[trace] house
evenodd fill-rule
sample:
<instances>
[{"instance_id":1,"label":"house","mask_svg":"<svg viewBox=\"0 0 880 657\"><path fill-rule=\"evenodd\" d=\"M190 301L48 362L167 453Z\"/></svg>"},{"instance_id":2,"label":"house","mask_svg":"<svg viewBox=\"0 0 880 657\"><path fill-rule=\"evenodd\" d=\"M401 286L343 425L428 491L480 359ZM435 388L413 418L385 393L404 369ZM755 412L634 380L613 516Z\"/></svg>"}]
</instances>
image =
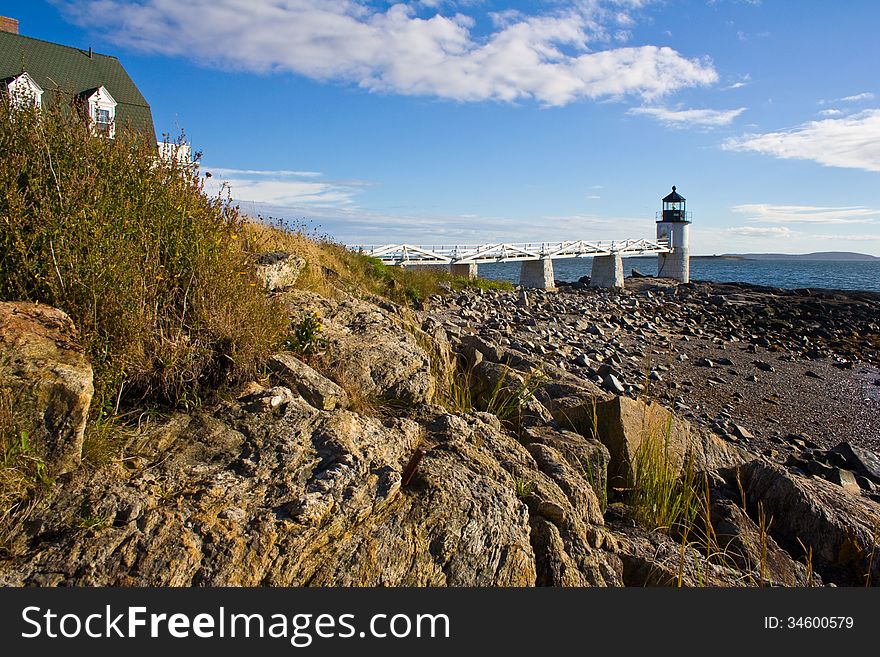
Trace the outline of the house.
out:
<instances>
[{"instance_id":1,"label":"house","mask_svg":"<svg viewBox=\"0 0 880 657\"><path fill-rule=\"evenodd\" d=\"M28 103L46 107L58 102L82 101L95 132L113 138L118 125L144 131L152 140L156 138L150 106L117 58L80 49L19 35L18 20L0 16L0 83L7 92Z\"/></svg>"}]
</instances>

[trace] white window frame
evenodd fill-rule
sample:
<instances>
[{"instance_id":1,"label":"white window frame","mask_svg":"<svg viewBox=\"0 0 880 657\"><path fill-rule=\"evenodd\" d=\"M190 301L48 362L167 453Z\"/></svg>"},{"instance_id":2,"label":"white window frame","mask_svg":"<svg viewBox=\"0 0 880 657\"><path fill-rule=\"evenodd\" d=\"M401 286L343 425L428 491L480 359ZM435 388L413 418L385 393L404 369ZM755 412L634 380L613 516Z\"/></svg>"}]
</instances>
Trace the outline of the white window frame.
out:
<instances>
[{"instance_id":1,"label":"white window frame","mask_svg":"<svg viewBox=\"0 0 880 657\"><path fill-rule=\"evenodd\" d=\"M38 109L42 108L42 98L43 90L27 72L23 72L11 79L7 84L7 89L13 103L19 107L23 108L27 108L32 106Z\"/></svg>"},{"instance_id":2,"label":"white window frame","mask_svg":"<svg viewBox=\"0 0 880 657\"><path fill-rule=\"evenodd\" d=\"M116 121L116 111L117 103L106 89L102 86L97 89L87 98L88 112L94 134L99 135L105 135L112 139L115 137ZM103 110L107 111L110 119L109 126L106 131L99 131L97 122L98 110Z\"/></svg>"}]
</instances>

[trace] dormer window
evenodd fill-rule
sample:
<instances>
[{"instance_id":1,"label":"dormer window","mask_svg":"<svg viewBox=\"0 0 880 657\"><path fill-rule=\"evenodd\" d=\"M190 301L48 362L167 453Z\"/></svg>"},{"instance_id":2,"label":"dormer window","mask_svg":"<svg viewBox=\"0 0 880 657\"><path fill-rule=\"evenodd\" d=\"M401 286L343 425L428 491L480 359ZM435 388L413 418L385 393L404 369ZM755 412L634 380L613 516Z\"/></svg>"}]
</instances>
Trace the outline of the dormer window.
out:
<instances>
[{"instance_id":1,"label":"dormer window","mask_svg":"<svg viewBox=\"0 0 880 657\"><path fill-rule=\"evenodd\" d=\"M94 134L108 137L112 139L115 135L115 115L117 103L105 88L102 86L91 92L86 92L86 97L88 105L88 113Z\"/></svg>"},{"instance_id":2,"label":"dormer window","mask_svg":"<svg viewBox=\"0 0 880 657\"><path fill-rule=\"evenodd\" d=\"M35 107L39 109L42 105L42 98L43 90L27 72L24 72L19 75L8 79L5 84L11 100L14 105L21 108Z\"/></svg>"}]
</instances>

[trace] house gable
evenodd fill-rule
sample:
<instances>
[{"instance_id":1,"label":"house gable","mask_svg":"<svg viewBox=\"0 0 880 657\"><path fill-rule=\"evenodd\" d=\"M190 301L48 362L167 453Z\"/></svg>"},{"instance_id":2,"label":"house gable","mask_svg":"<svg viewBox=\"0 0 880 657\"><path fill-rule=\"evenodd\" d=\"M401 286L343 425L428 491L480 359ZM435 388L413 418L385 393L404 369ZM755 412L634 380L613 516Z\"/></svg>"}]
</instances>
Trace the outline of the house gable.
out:
<instances>
[{"instance_id":1,"label":"house gable","mask_svg":"<svg viewBox=\"0 0 880 657\"><path fill-rule=\"evenodd\" d=\"M142 131L154 140L155 134L150 106L126 72L117 58L15 34L0 31L0 80L16 78L25 73L44 91L41 98L44 107L52 103L65 102L84 97L84 93L103 88L116 103L114 124L118 127L129 126Z\"/></svg>"},{"instance_id":2,"label":"house gable","mask_svg":"<svg viewBox=\"0 0 880 657\"><path fill-rule=\"evenodd\" d=\"M26 71L16 76L11 77L3 80L3 85L8 92L17 103L24 105L34 105L41 108L42 103L43 89Z\"/></svg>"}]
</instances>

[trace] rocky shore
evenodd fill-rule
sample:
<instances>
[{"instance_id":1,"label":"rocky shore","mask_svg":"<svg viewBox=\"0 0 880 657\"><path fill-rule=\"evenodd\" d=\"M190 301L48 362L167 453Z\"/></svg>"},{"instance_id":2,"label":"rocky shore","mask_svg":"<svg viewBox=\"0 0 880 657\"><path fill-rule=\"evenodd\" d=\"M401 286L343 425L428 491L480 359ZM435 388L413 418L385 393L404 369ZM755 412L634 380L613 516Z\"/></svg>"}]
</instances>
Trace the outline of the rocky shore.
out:
<instances>
[{"instance_id":1,"label":"rocky shore","mask_svg":"<svg viewBox=\"0 0 880 657\"><path fill-rule=\"evenodd\" d=\"M60 311L26 304L0 304L0 374L21 393L42 386L33 400L34 421L49 434L45 459L58 473L52 490L19 506L0 528L0 585L646 586L875 585L880 581L880 491L878 368L880 301L876 295L777 290L632 279L624 292L565 285L557 292L470 290L428 300L421 311L341 293L331 299L297 289L278 291L293 322L320 316L320 354L276 353L264 378L231 391L219 403L186 413L146 413L129 428L118 457L98 468L79 463L91 370L78 351L75 330ZM646 466L639 456L657 435L663 439L663 466L695 485L706 503L702 530L647 526L633 520L631 490Z\"/></svg>"},{"instance_id":2,"label":"rocky shore","mask_svg":"<svg viewBox=\"0 0 880 657\"><path fill-rule=\"evenodd\" d=\"M844 440L876 451L880 450L880 293L821 290L786 290L742 284L693 283L682 285L654 278L629 278L625 290L596 289L586 285L561 283L558 292L531 290L508 293L470 291L448 300L436 299L436 315L452 334L475 334L489 342L568 371L614 393L653 399L665 404L690 421L704 426L730 441L740 442L782 460L797 449L829 448Z\"/></svg>"}]
</instances>

